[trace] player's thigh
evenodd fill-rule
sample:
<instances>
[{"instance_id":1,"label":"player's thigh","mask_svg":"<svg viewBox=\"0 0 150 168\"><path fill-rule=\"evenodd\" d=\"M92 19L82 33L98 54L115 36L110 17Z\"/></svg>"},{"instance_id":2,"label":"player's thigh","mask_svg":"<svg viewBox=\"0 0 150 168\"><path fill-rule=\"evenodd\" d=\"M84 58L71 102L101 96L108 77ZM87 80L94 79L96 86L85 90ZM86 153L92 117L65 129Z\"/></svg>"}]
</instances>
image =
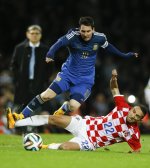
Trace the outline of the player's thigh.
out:
<instances>
[{"instance_id":1,"label":"player's thigh","mask_svg":"<svg viewBox=\"0 0 150 168\"><path fill-rule=\"evenodd\" d=\"M64 128L68 127L68 125L70 125L72 118L71 116L61 115L50 115L49 118L49 124L55 125L59 127Z\"/></svg>"},{"instance_id":2,"label":"player's thigh","mask_svg":"<svg viewBox=\"0 0 150 168\"><path fill-rule=\"evenodd\" d=\"M79 85L72 86L70 89L70 99L73 99L79 102L80 103L84 102L89 96L90 96L91 92L92 85L90 84L77 84Z\"/></svg>"},{"instance_id":3,"label":"player's thigh","mask_svg":"<svg viewBox=\"0 0 150 168\"><path fill-rule=\"evenodd\" d=\"M49 87L49 89L53 90L56 94L60 94L68 90L69 90L70 86L70 83L69 80L65 77L66 76L59 73L58 74L54 80Z\"/></svg>"}]
</instances>

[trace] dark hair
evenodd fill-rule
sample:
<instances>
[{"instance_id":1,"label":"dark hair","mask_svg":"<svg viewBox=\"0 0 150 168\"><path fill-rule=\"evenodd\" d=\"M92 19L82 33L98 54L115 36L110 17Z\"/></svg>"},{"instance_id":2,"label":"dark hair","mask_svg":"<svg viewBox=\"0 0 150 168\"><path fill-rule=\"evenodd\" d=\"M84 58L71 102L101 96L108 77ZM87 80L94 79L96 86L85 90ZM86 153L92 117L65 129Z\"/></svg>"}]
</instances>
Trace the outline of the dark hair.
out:
<instances>
[{"instance_id":1,"label":"dark hair","mask_svg":"<svg viewBox=\"0 0 150 168\"><path fill-rule=\"evenodd\" d=\"M141 109L144 115L144 116L148 113L148 109L145 105L141 104L139 105L138 105Z\"/></svg>"},{"instance_id":2,"label":"dark hair","mask_svg":"<svg viewBox=\"0 0 150 168\"><path fill-rule=\"evenodd\" d=\"M89 16L84 16L86 17L81 17L79 20L79 26L83 25L88 26L92 26L90 27L94 28L94 22L93 18Z\"/></svg>"}]
</instances>

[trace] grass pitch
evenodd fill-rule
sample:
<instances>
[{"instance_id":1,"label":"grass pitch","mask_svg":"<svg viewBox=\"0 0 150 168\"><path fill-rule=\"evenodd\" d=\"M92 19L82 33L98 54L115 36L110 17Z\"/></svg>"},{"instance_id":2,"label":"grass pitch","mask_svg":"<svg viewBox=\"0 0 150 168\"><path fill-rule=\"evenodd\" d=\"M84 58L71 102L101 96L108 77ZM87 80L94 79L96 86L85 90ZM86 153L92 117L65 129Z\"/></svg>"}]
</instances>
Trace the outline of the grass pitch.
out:
<instances>
[{"instance_id":1,"label":"grass pitch","mask_svg":"<svg viewBox=\"0 0 150 168\"><path fill-rule=\"evenodd\" d=\"M95 151L86 152L84 151L72 151L50 150L43 150L35 152L27 151L23 149L22 142L22 136L12 135L0 135L0 168L57 168L135 168L133 167L140 168L148 168L150 165L150 135L142 135L141 139L142 145L142 149L140 154L131 154L127 153L130 149L127 143L122 143L113 145L108 147L111 151L106 151L102 148ZM69 134L41 134L42 137L45 144L55 142L62 142L68 140L73 137Z\"/></svg>"}]
</instances>

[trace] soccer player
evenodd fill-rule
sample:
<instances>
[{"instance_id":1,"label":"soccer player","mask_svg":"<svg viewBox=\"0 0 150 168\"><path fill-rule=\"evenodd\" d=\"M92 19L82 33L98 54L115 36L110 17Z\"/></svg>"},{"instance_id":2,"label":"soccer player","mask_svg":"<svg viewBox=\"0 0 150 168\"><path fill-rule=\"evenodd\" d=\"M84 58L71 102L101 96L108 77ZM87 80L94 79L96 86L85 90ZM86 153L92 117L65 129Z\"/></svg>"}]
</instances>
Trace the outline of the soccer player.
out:
<instances>
[{"instance_id":1,"label":"soccer player","mask_svg":"<svg viewBox=\"0 0 150 168\"><path fill-rule=\"evenodd\" d=\"M125 142L132 148L132 152L140 152L141 145L140 142L140 132L138 127L137 122L142 120L145 115L147 110L145 106L136 106L132 107L126 103L124 96L120 94L117 81L117 71L113 69L112 73L112 77L110 81L110 86L112 94L114 97L115 104L116 106L108 115L104 116L97 117L87 116L84 118L78 115L73 116L61 115L37 115L24 119L17 121L15 121L12 114L8 108L7 115L7 120L9 128L31 125L29 126L38 126L46 124L50 124L58 126L63 128L67 130L75 136L67 142L45 145L42 146L42 148L51 149L75 150L83 150L87 151L102 147L116 143Z\"/></svg>"},{"instance_id":2,"label":"soccer player","mask_svg":"<svg viewBox=\"0 0 150 168\"><path fill-rule=\"evenodd\" d=\"M54 61L54 57L57 50L58 50L62 47L68 47L69 53L68 59L66 61L62 66L61 72L58 73L55 79L49 87L43 92L35 97L23 110L21 114L13 113L15 120L22 119L31 116L33 111L34 111L39 107L45 102L66 91L70 91L70 101L65 102L54 114L58 115L68 113L76 110L80 107L81 103L85 101L89 96L91 92L91 89L94 83L95 71L95 67L96 55L99 48L103 48L111 54L114 54L121 57L127 57L138 56L138 54L133 52L125 53L120 52L120 51L107 41L106 37L103 33L99 33L95 31L93 18L89 17L81 17L79 21L79 29L74 29L70 30L67 34L60 38L58 40L55 44L51 46L46 56L46 62L48 63Z\"/></svg>"}]
</instances>

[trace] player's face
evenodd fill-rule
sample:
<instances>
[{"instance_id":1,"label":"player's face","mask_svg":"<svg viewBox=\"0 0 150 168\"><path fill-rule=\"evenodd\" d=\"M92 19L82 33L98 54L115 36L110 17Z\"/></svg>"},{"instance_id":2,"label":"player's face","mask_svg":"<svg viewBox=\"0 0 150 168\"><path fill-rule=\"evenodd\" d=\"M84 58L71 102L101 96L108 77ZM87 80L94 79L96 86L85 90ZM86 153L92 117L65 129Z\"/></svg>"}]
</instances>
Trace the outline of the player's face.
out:
<instances>
[{"instance_id":1,"label":"player's face","mask_svg":"<svg viewBox=\"0 0 150 168\"><path fill-rule=\"evenodd\" d=\"M127 121L130 123L134 123L140 121L141 121L144 116L144 115L140 107L138 106L136 106L132 108L131 109L128 114L127 117Z\"/></svg>"},{"instance_id":2,"label":"player's face","mask_svg":"<svg viewBox=\"0 0 150 168\"><path fill-rule=\"evenodd\" d=\"M90 26L81 25L80 28L80 34L83 40L85 41L89 41L92 37L92 35L94 31L94 29Z\"/></svg>"},{"instance_id":3,"label":"player's face","mask_svg":"<svg viewBox=\"0 0 150 168\"><path fill-rule=\"evenodd\" d=\"M32 42L34 44L38 43L41 39L42 36L40 31L36 30L31 30L27 32L26 35L30 42Z\"/></svg>"}]
</instances>

